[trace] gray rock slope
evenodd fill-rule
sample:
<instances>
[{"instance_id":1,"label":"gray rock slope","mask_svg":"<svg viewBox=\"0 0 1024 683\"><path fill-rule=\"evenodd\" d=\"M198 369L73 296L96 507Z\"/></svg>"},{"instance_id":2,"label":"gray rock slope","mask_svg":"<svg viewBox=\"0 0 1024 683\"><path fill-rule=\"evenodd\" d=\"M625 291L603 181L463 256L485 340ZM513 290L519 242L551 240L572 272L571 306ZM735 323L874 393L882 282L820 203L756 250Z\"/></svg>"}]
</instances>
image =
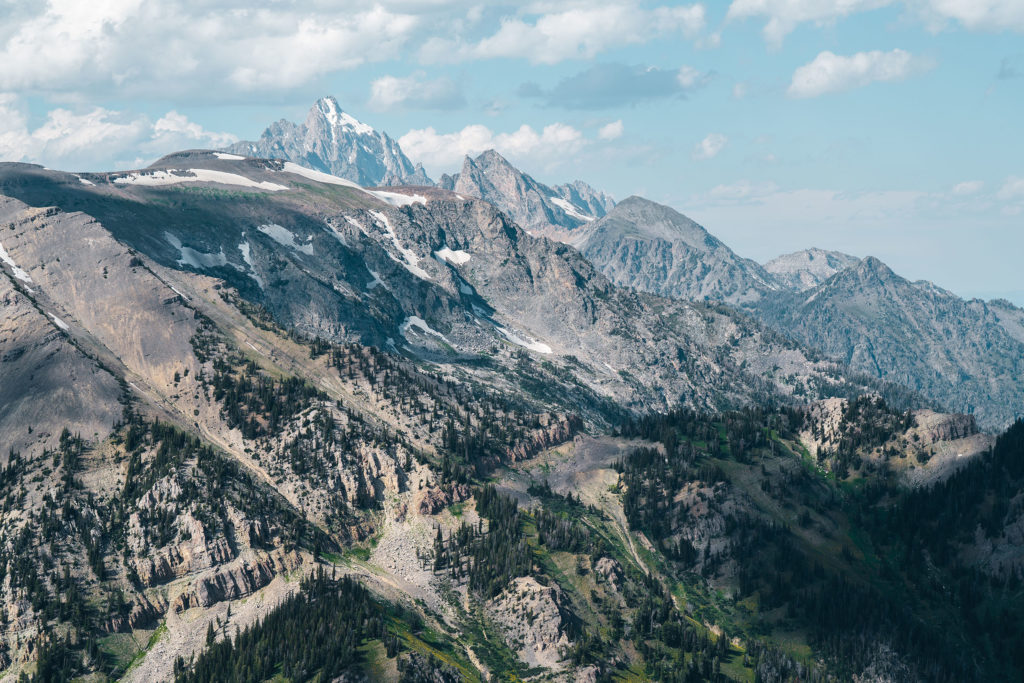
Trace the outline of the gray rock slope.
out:
<instances>
[{"instance_id":1,"label":"gray rock slope","mask_svg":"<svg viewBox=\"0 0 1024 683\"><path fill-rule=\"evenodd\" d=\"M773 279L758 263L740 257L698 224L669 207L635 196L622 201L604 217L594 223L576 244L582 254L615 283L664 296L689 300L714 300L737 304L757 301L778 288Z\"/></svg>"},{"instance_id":2,"label":"gray rock slope","mask_svg":"<svg viewBox=\"0 0 1024 683\"><path fill-rule=\"evenodd\" d=\"M860 371L916 389L949 409L974 414L983 428L999 429L1024 412L1024 335L1020 325L1024 312L1005 302L965 301L927 281L908 282L877 259L870 256L811 289L801 292L783 293L758 305L755 314L772 326Z\"/></svg>"},{"instance_id":3,"label":"gray rock slope","mask_svg":"<svg viewBox=\"0 0 1024 683\"><path fill-rule=\"evenodd\" d=\"M24 165L0 165L0 190L31 206L53 206L92 217L120 241L166 267L218 277L287 326L307 335L367 344L454 367L489 382L512 383L542 399L598 416L606 403L628 409L665 408L676 405L710 408L746 403L770 396L785 400L851 392L840 365L819 359L741 314L722 308L657 297L614 286L572 247L529 235L490 204L432 188L375 194L347 182L276 161L227 159L207 151L172 154L145 171L75 176Z\"/></svg>"},{"instance_id":4,"label":"gray rock slope","mask_svg":"<svg viewBox=\"0 0 1024 683\"><path fill-rule=\"evenodd\" d=\"M817 286L838 272L859 263L860 259L841 252L811 248L780 256L764 264L764 268L783 289L803 291Z\"/></svg>"},{"instance_id":5,"label":"gray rock slope","mask_svg":"<svg viewBox=\"0 0 1024 683\"><path fill-rule=\"evenodd\" d=\"M420 164L415 165L405 156L398 143L385 133L376 130L343 111L333 97L327 96L317 101L310 110L304 123L296 124L283 119L269 126L258 140L238 142L224 151L249 157L282 159L347 179L364 186L397 185L433 185Z\"/></svg>"},{"instance_id":6,"label":"gray rock slope","mask_svg":"<svg viewBox=\"0 0 1024 683\"><path fill-rule=\"evenodd\" d=\"M529 232L568 242L573 239L594 220L603 216L615 205L612 198L581 181L550 187L539 182L515 167L494 150L488 150L474 159L466 156L460 173L442 176L438 184L442 187L462 195L483 199L503 211Z\"/></svg>"}]
</instances>

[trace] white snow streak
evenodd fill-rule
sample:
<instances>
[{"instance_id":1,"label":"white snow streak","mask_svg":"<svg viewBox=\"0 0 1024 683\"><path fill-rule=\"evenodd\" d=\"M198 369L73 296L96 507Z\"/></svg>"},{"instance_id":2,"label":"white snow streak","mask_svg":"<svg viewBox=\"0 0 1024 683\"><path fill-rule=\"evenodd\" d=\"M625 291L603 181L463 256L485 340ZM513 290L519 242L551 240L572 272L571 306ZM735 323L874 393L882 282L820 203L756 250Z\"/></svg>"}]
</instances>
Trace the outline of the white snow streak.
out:
<instances>
[{"instance_id":1,"label":"white snow streak","mask_svg":"<svg viewBox=\"0 0 1024 683\"><path fill-rule=\"evenodd\" d=\"M538 341L531 341L525 340L517 335L513 332L505 328L498 326L496 329L512 343L521 346L530 350L544 354L551 354L552 350L550 346Z\"/></svg>"},{"instance_id":2,"label":"white snow streak","mask_svg":"<svg viewBox=\"0 0 1024 683\"><path fill-rule=\"evenodd\" d=\"M566 214L581 220L589 222L594 220L593 216L584 215L578 207L568 201L561 198L552 196L550 198L551 202L563 210Z\"/></svg>"},{"instance_id":3,"label":"white snow streak","mask_svg":"<svg viewBox=\"0 0 1024 683\"><path fill-rule=\"evenodd\" d=\"M171 169L154 171L150 173L141 173L135 172L113 179L114 184L126 184L144 186L158 186L194 182L206 182L245 187L249 187L271 191L279 191L289 189L285 186L267 181L256 181L241 175L226 172L207 169L189 169L185 171ZM184 172L191 175L178 175Z\"/></svg>"},{"instance_id":4,"label":"white snow streak","mask_svg":"<svg viewBox=\"0 0 1024 683\"><path fill-rule=\"evenodd\" d=\"M313 246L311 242L301 245L296 243L294 234L282 226L275 224L258 225L258 230L267 235L276 242L282 245L311 256L314 254Z\"/></svg>"},{"instance_id":5,"label":"white snow streak","mask_svg":"<svg viewBox=\"0 0 1024 683\"><path fill-rule=\"evenodd\" d=\"M13 260L1 243L0 246L0 260L7 264L12 270L14 276L20 280L28 284L33 284L33 281L26 271L19 267Z\"/></svg>"},{"instance_id":6,"label":"white snow streak","mask_svg":"<svg viewBox=\"0 0 1024 683\"><path fill-rule=\"evenodd\" d=\"M469 261L471 257L470 254L462 250L453 250L446 246L441 249L434 252L434 255L438 260L447 261L455 265L462 265Z\"/></svg>"},{"instance_id":7,"label":"white snow streak","mask_svg":"<svg viewBox=\"0 0 1024 683\"><path fill-rule=\"evenodd\" d=\"M403 265L412 273L425 280L430 280L430 276L427 272L417 265L419 261L419 257L411 250L406 248L402 245L389 220L386 215L378 211L370 211L369 213L378 221L382 224L390 237L396 249L401 253L405 260L404 262L394 259Z\"/></svg>"},{"instance_id":8,"label":"white snow streak","mask_svg":"<svg viewBox=\"0 0 1024 683\"><path fill-rule=\"evenodd\" d=\"M444 335L430 327L423 319L417 316L410 316L403 321L399 328L400 332L403 336L407 336L407 332L410 327L415 327L428 334L438 337L446 342L448 341Z\"/></svg>"}]
</instances>

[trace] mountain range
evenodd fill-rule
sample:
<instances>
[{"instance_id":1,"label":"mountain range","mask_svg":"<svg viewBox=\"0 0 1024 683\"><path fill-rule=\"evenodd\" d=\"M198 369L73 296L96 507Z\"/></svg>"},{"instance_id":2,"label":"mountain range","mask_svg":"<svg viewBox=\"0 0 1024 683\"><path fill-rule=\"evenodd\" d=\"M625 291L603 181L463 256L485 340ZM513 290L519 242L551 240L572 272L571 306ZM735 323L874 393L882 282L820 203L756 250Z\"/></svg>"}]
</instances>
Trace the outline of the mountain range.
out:
<instances>
[{"instance_id":1,"label":"mountain range","mask_svg":"<svg viewBox=\"0 0 1024 683\"><path fill-rule=\"evenodd\" d=\"M1021 406L1024 312L1007 302L964 301L930 283L905 281L877 260L814 249L759 264L740 257L696 223L671 208L634 196L618 202L580 182L545 186L491 151L433 185L391 138L354 119L325 97L302 125L275 123L257 144L170 153L145 169L81 174L0 162L0 654L3 676L36 680L493 680L1010 680L1024 671L1021 581L1024 577L1024 423L1010 424Z\"/></svg>"}]
</instances>

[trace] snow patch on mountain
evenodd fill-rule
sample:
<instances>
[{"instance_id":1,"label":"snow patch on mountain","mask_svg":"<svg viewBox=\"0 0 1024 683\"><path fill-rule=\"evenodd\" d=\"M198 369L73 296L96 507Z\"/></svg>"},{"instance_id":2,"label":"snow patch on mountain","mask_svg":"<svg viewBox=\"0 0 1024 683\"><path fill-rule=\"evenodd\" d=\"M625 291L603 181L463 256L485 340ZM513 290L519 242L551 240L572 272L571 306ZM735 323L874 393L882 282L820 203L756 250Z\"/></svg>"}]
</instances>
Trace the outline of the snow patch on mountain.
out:
<instances>
[{"instance_id":1,"label":"snow patch on mountain","mask_svg":"<svg viewBox=\"0 0 1024 683\"><path fill-rule=\"evenodd\" d=\"M187 265L197 269L203 269L226 266L228 261L222 249L217 253L204 253L183 245L179 239L173 234L169 232L164 233L166 241L179 251L178 265L183 266Z\"/></svg>"},{"instance_id":2,"label":"snow patch on mountain","mask_svg":"<svg viewBox=\"0 0 1024 683\"><path fill-rule=\"evenodd\" d=\"M113 183L143 186L159 186L193 182L206 182L260 189L271 191L277 191L288 190L286 186L266 181L256 181L241 175L208 169L190 169L184 170L170 169L142 173L134 172L113 179Z\"/></svg>"},{"instance_id":3,"label":"snow patch on mountain","mask_svg":"<svg viewBox=\"0 0 1024 683\"><path fill-rule=\"evenodd\" d=\"M15 277L28 284L34 284L28 273L17 265L3 246L4 245L0 244L0 260L7 264L11 269Z\"/></svg>"},{"instance_id":4,"label":"snow patch on mountain","mask_svg":"<svg viewBox=\"0 0 1024 683\"><path fill-rule=\"evenodd\" d=\"M434 252L435 258L442 261L447 261L455 265L460 265L464 264L470 260L471 256L470 254L462 250L453 250L446 246L441 249Z\"/></svg>"},{"instance_id":5,"label":"snow patch on mountain","mask_svg":"<svg viewBox=\"0 0 1024 683\"><path fill-rule=\"evenodd\" d=\"M272 239L276 242L281 245L306 254L310 256L314 255L313 245L310 238L309 242L305 244L298 244L295 240L295 235L284 227L276 224L267 224L258 226L258 230Z\"/></svg>"}]
</instances>

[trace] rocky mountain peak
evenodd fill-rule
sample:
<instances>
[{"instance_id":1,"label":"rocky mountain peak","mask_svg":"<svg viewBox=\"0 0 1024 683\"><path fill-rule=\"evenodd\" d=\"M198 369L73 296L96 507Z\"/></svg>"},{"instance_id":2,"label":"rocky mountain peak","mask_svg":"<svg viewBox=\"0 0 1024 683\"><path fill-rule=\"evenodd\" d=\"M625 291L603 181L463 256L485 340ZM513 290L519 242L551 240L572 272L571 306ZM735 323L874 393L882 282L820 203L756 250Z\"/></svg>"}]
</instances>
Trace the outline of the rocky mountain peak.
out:
<instances>
[{"instance_id":1,"label":"rocky mountain peak","mask_svg":"<svg viewBox=\"0 0 1024 683\"><path fill-rule=\"evenodd\" d=\"M841 252L824 250L819 248L811 248L780 256L764 264L765 268L783 288L799 291L803 291L814 287L823 282L838 272L860 263L858 258Z\"/></svg>"},{"instance_id":2,"label":"rocky mountain peak","mask_svg":"<svg viewBox=\"0 0 1024 683\"><path fill-rule=\"evenodd\" d=\"M395 185L434 185L420 164L414 165L406 156L398 143L384 132L378 131L343 110L333 96L326 96L314 103L302 124L281 120L269 126L257 142L244 141L236 143L225 150L230 153L259 157L284 159L309 168L350 180L364 186Z\"/></svg>"},{"instance_id":3,"label":"rocky mountain peak","mask_svg":"<svg viewBox=\"0 0 1024 683\"><path fill-rule=\"evenodd\" d=\"M575 246L613 282L666 296L691 300L716 300L734 303L748 303L757 300L776 287L770 275L755 262L741 258L697 223L674 209L633 195L615 206L607 215L593 223Z\"/></svg>"},{"instance_id":4,"label":"rocky mountain peak","mask_svg":"<svg viewBox=\"0 0 1024 683\"><path fill-rule=\"evenodd\" d=\"M614 205L612 198L581 181L555 186L547 186L517 168L496 150L492 149L483 152L475 158L465 157L460 173L442 176L438 185L460 194L485 200L502 210L528 231L561 241L570 242L579 237L580 229L606 214Z\"/></svg>"}]
</instances>

